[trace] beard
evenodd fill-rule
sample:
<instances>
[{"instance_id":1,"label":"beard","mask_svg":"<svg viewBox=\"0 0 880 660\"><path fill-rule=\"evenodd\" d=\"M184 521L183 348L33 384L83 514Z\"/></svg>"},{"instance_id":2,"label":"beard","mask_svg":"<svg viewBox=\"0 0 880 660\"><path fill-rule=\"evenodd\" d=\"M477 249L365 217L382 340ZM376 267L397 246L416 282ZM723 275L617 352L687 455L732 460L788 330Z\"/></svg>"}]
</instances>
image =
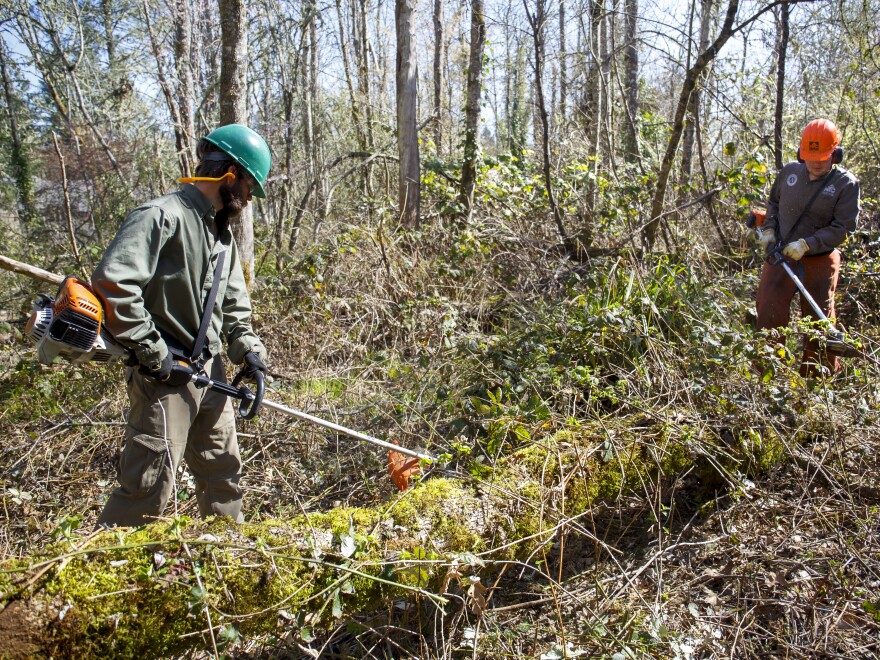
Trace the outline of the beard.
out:
<instances>
[{"instance_id":1,"label":"beard","mask_svg":"<svg viewBox=\"0 0 880 660\"><path fill-rule=\"evenodd\" d=\"M232 184L224 183L219 189L219 194L224 207L215 213L215 220L218 227L218 233L220 233L232 222L239 218L247 203L241 190L242 182L237 179Z\"/></svg>"}]
</instances>

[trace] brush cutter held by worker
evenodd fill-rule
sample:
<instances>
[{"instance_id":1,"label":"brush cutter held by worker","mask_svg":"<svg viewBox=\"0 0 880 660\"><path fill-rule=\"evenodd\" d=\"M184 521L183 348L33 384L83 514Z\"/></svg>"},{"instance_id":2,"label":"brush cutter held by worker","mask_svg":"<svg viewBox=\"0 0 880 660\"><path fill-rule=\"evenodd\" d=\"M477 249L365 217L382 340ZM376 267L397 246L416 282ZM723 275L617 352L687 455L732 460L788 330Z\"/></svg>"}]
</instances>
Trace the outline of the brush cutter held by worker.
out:
<instances>
[{"instance_id":1,"label":"brush cutter held by worker","mask_svg":"<svg viewBox=\"0 0 880 660\"><path fill-rule=\"evenodd\" d=\"M829 353L843 357L857 357L863 355L860 351L846 342L844 333L837 329L826 316L818 304L786 261L782 253L782 245L778 244L767 256L765 261L772 266L781 266L796 286L802 297L810 306L820 320L826 322L830 329L824 340L824 349Z\"/></svg>"},{"instance_id":2,"label":"brush cutter held by worker","mask_svg":"<svg viewBox=\"0 0 880 660\"><path fill-rule=\"evenodd\" d=\"M99 362L104 363L119 359L132 360L131 352L115 342L103 324L103 307L89 285L70 276L63 281L55 298L41 294L35 303L26 327L26 334L36 342L39 361L44 364L52 364L60 356L73 363ZM200 361L175 355L173 371L184 374L197 388L206 388L240 401L239 414L245 421L254 418L262 406L389 450L388 469L394 483L401 490L405 490L412 475L418 470L420 460L434 461L432 456L399 446L265 399L263 374L259 370L254 378L255 392L242 384L243 370L234 378L231 384L214 381L207 376Z\"/></svg>"}]
</instances>

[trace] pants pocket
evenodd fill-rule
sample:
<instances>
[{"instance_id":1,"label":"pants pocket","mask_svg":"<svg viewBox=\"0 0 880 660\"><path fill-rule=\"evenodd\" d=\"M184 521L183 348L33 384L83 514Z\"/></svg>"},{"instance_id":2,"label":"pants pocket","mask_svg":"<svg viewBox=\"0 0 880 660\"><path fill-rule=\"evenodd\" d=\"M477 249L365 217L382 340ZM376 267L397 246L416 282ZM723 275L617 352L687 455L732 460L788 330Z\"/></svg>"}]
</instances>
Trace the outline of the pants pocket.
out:
<instances>
[{"instance_id":1,"label":"pants pocket","mask_svg":"<svg viewBox=\"0 0 880 660\"><path fill-rule=\"evenodd\" d=\"M123 488L133 495L144 496L152 492L156 487L161 475L170 468L169 459L164 438L145 434L135 434L127 438L120 460L119 475L119 481Z\"/></svg>"}]
</instances>

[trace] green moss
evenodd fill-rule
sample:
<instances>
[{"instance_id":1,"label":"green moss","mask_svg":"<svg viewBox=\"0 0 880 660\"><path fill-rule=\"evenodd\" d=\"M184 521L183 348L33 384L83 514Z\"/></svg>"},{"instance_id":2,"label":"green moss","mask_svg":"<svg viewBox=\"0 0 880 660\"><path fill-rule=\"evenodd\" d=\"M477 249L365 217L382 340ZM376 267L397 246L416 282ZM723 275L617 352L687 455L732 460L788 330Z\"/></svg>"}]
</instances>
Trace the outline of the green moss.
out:
<instances>
[{"instance_id":1,"label":"green moss","mask_svg":"<svg viewBox=\"0 0 880 660\"><path fill-rule=\"evenodd\" d=\"M773 427L766 427L762 429L747 428L740 433L739 438L740 446L747 460L749 475L756 476L766 473L780 463L785 450L785 444Z\"/></svg>"},{"instance_id":2,"label":"green moss","mask_svg":"<svg viewBox=\"0 0 880 660\"><path fill-rule=\"evenodd\" d=\"M309 514L308 519L309 527L329 530L336 535L347 534L352 523L358 533L365 534L369 532L379 519L379 512L360 508L340 507L326 512ZM297 520L305 523L305 519L301 518Z\"/></svg>"},{"instance_id":3,"label":"green moss","mask_svg":"<svg viewBox=\"0 0 880 660\"><path fill-rule=\"evenodd\" d=\"M404 587L432 588L438 579L429 562L408 560L451 559L459 553L480 550L501 538L499 559L532 554L558 522L561 510L569 517L587 510L599 500L614 500L662 477L674 478L694 463L693 455L711 454L713 459L702 463L736 470L745 459L755 471L767 470L780 460L785 445L771 428L703 436L684 426L662 425L646 428L640 419L638 436L630 430L629 420L619 420L615 428L585 425L559 432L498 461L485 483L435 477L419 482L390 502L375 508L344 507L285 520L269 520L236 525L225 519L159 523L133 531L104 533L89 541L88 553L70 554L70 544L51 545L30 559L33 565L54 559L52 568L38 579L33 592L19 596L40 599L52 613L67 608L61 624L54 624L49 651L60 656L167 656L201 643L197 633L206 628L205 605L210 605L215 626L232 621L243 634L252 636L276 631L279 608L293 614L319 614L318 623L329 624L340 611L368 611L391 598L409 594ZM196 590L195 569L205 591ZM400 557L399 563L388 563L389 556ZM0 582L7 585L12 578L7 574ZM10 561L4 568L22 568Z\"/></svg>"}]
</instances>

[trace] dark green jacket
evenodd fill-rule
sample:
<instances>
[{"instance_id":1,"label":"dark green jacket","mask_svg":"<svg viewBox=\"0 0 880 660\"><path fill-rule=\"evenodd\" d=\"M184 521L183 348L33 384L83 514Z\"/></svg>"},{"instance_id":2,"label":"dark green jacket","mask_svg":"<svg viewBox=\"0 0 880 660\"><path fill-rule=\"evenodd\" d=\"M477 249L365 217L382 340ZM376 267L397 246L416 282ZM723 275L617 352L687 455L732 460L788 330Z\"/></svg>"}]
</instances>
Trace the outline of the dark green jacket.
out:
<instances>
[{"instance_id":1,"label":"dark green jacket","mask_svg":"<svg viewBox=\"0 0 880 660\"><path fill-rule=\"evenodd\" d=\"M206 344L212 355L219 354L225 339L229 359L235 363L241 363L246 352L254 350L265 360L266 350L250 325L251 307L235 242L228 227L215 239L214 230L214 210L207 198L193 185L184 185L180 190L146 203L129 213L92 277L92 286L104 303L107 328L120 343L134 350L140 363L149 368L156 368L169 350L159 331L174 338L188 349L192 348L201 320L203 306L211 287L218 256L223 249L227 253Z\"/></svg>"}]
</instances>

